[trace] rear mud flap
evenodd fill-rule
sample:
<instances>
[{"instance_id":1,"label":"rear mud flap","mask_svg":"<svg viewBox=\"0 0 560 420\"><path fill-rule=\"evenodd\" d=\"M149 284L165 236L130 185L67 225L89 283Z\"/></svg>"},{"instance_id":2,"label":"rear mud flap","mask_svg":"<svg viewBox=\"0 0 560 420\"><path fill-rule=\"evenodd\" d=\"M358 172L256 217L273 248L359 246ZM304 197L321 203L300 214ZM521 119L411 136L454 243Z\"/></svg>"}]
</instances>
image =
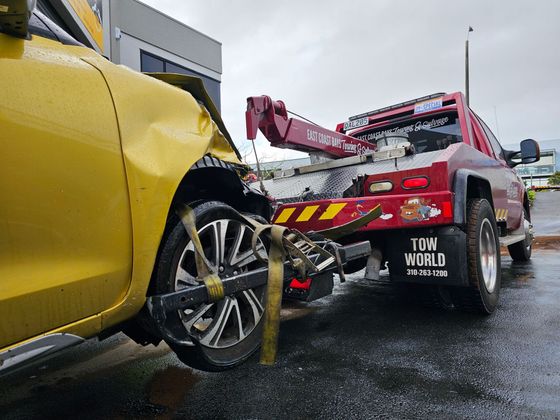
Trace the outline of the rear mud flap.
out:
<instances>
[{"instance_id":1,"label":"rear mud flap","mask_svg":"<svg viewBox=\"0 0 560 420\"><path fill-rule=\"evenodd\" d=\"M389 264L390 279L394 282L404 282L439 285L468 286L468 270L466 258L466 234L454 225L438 228L412 229L392 232L391 239L386 248L386 253Z\"/></svg>"}]
</instances>

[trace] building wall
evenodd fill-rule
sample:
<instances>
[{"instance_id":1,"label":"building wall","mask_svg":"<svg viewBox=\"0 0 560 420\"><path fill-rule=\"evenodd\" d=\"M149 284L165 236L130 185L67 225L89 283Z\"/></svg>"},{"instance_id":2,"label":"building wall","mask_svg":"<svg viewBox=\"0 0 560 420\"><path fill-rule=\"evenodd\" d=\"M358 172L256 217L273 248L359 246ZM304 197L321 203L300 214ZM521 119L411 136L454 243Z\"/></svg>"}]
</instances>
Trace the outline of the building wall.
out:
<instances>
[{"instance_id":1,"label":"building wall","mask_svg":"<svg viewBox=\"0 0 560 420\"><path fill-rule=\"evenodd\" d=\"M515 169L528 186L546 186L548 182L548 178L557 171L559 170L560 163L558 160L556 150L552 149L547 150L541 150L541 157L539 161L531 164L522 165L518 165Z\"/></svg>"},{"instance_id":2,"label":"building wall","mask_svg":"<svg viewBox=\"0 0 560 420\"><path fill-rule=\"evenodd\" d=\"M206 88L219 110L221 101L220 92L222 65L221 43L170 17L136 0L105 0L109 7L110 59L114 62L126 65L138 71L151 72L156 71L171 72L197 76L202 79ZM156 60L142 60L142 56L146 54ZM163 70L159 69L158 61L163 63Z\"/></svg>"},{"instance_id":3,"label":"building wall","mask_svg":"<svg viewBox=\"0 0 560 420\"><path fill-rule=\"evenodd\" d=\"M177 73L195 76L201 78L210 96L219 110L221 102L221 89L219 78L211 77L208 76L208 71L198 64L190 60L180 57L154 45L132 36L124 32L121 32L119 43L119 63L126 65L135 70L145 72L162 72Z\"/></svg>"},{"instance_id":4,"label":"building wall","mask_svg":"<svg viewBox=\"0 0 560 420\"><path fill-rule=\"evenodd\" d=\"M219 80L222 68L221 43L144 4L134 0L114 0L109 2L110 6L110 24L112 28L118 27L123 32L147 43L167 51L176 56L193 62L205 69L209 75ZM112 51L111 60L120 61L120 51L119 40L113 37L111 44Z\"/></svg>"},{"instance_id":5,"label":"building wall","mask_svg":"<svg viewBox=\"0 0 560 420\"><path fill-rule=\"evenodd\" d=\"M78 40L102 54L115 63L125 65L135 70L148 72L159 71L180 73L200 77L218 109L221 101L220 95L222 67L221 43L137 0L38 0L38 8ZM96 22L96 35L102 33L101 40L95 40L85 23L76 11L76 3L80 6L79 10L91 15L90 7L95 7L102 19L101 26ZM142 55L154 58L154 60L142 60ZM158 61L163 65L163 70L158 70Z\"/></svg>"}]
</instances>

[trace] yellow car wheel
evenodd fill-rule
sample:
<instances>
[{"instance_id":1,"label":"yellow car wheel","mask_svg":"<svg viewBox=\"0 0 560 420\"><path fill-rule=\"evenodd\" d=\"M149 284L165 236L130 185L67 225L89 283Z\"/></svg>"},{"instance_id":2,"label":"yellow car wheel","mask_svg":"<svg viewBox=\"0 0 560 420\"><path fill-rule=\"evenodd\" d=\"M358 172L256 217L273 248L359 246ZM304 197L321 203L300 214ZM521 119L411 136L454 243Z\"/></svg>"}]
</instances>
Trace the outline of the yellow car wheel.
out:
<instances>
[{"instance_id":1,"label":"yellow car wheel","mask_svg":"<svg viewBox=\"0 0 560 420\"><path fill-rule=\"evenodd\" d=\"M175 343L169 342L171 347L185 364L202 370L213 371L223 370L240 364L255 352L260 344L264 311L265 286L227 296L219 302L203 304L168 316L167 327L170 334L177 339ZM251 247L253 229L234 209L221 202L203 202L194 208L197 229L204 251L213 271L223 279L264 265L255 256ZM156 285L157 293L171 292L201 284L196 268L194 248L182 224L179 221L165 239L157 269ZM265 246L260 242L260 253L266 257Z\"/></svg>"}]
</instances>

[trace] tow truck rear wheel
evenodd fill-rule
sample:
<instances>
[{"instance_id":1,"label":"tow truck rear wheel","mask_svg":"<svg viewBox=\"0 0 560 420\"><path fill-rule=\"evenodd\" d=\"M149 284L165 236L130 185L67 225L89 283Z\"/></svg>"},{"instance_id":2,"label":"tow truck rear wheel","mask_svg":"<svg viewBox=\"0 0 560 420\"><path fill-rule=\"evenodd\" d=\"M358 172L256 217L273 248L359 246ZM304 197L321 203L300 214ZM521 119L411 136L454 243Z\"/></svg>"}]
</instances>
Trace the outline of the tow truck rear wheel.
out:
<instances>
[{"instance_id":1,"label":"tow truck rear wheel","mask_svg":"<svg viewBox=\"0 0 560 420\"><path fill-rule=\"evenodd\" d=\"M533 238L531 230L532 226L530 221L530 217L526 209L524 207L524 219L525 239L521 241L508 246L508 250L511 257L514 261L523 262L529 261L531 257L532 251L532 246Z\"/></svg>"},{"instance_id":2,"label":"tow truck rear wheel","mask_svg":"<svg viewBox=\"0 0 560 420\"><path fill-rule=\"evenodd\" d=\"M168 343L181 361L190 366L204 371L220 371L236 366L251 356L259 348L262 332L262 321L264 313L265 286L247 290L231 296L227 296L219 302L202 304L196 307L168 315L169 332L184 344ZM221 202L203 202L194 208L197 230L206 256L215 272L222 278L258 268L264 264L254 256L251 245L253 229L233 208ZM181 222L179 221L165 240L158 266L156 281L156 293L167 293L201 284L196 268L194 248ZM266 257L266 249L260 240L257 246L262 257Z\"/></svg>"},{"instance_id":3,"label":"tow truck rear wheel","mask_svg":"<svg viewBox=\"0 0 560 420\"><path fill-rule=\"evenodd\" d=\"M454 306L463 311L479 313L488 315L494 312L497 306L501 284L501 272L500 249L494 212L489 202L484 199L470 199L467 204L467 263L470 283L469 287L456 288L452 289L452 298Z\"/></svg>"}]
</instances>

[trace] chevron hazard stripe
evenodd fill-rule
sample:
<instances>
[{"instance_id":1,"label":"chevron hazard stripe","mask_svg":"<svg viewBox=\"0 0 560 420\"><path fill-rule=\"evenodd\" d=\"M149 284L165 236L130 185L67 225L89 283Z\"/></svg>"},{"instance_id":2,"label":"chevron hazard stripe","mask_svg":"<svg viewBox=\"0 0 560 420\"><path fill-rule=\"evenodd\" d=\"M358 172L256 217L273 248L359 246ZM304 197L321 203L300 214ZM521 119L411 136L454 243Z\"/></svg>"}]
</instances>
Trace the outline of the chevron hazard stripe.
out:
<instances>
[{"instance_id":1,"label":"chevron hazard stripe","mask_svg":"<svg viewBox=\"0 0 560 420\"><path fill-rule=\"evenodd\" d=\"M507 221L508 209L501 209L497 208L496 210L495 208L495 216L497 221Z\"/></svg>"},{"instance_id":2,"label":"chevron hazard stripe","mask_svg":"<svg viewBox=\"0 0 560 420\"><path fill-rule=\"evenodd\" d=\"M333 203L328 206L326 210L319 218L319 220L331 220L348 204L346 203Z\"/></svg>"},{"instance_id":3,"label":"chevron hazard stripe","mask_svg":"<svg viewBox=\"0 0 560 420\"><path fill-rule=\"evenodd\" d=\"M333 220L348 203L332 203L325 207L324 207L322 212L318 212L320 205L311 205L304 207L295 220L295 222L308 222L318 213L321 215L315 220ZM278 215L274 221L275 224L287 223L292 217L296 211L296 207L285 207Z\"/></svg>"},{"instance_id":4,"label":"chevron hazard stripe","mask_svg":"<svg viewBox=\"0 0 560 420\"><path fill-rule=\"evenodd\" d=\"M283 223L287 222L296 209L297 208L291 207L293 208L285 208L278 216L274 222L275 223Z\"/></svg>"}]
</instances>

